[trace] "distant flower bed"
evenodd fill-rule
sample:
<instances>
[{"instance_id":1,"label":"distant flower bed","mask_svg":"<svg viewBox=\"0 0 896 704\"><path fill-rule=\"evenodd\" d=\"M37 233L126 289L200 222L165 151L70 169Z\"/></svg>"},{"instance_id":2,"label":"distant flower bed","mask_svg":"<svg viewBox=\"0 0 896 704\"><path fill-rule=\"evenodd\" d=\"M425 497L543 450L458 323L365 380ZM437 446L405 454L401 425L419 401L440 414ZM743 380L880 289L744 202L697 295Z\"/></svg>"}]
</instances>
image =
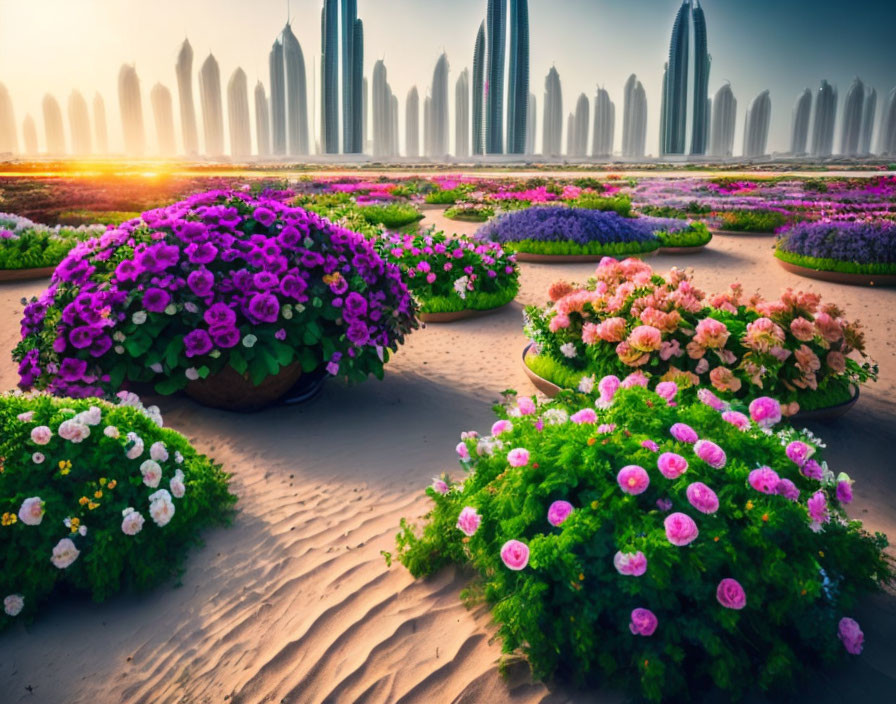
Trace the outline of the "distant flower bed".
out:
<instances>
[{"instance_id":1,"label":"distant flower bed","mask_svg":"<svg viewBox=\"0 0 896 704\"><path fill-rule=\"evenodd\" d=\"M574 207L605 211L613 211L624 217L632 217L632 207L631 200L628 196L618 195L608 197L594 192L582 192L573 200L569 203Z\"/></svg>"},{"instance_id":2,"label":"distant flower bed","mask_svg":"<svg viewBox=\"0 0 896 704\"><path fill-rule=\"evenodd\" d=\"M403 519L396 558L419 578L452 563L474 568L481 578L470 590L490 603L505 654L523 653L537 678L564 677L592 682L601 676L652 701L685 701L713 687L735 699L750 691L785 688L812 668L863 651L862 627L850 616L858 598L893 581L892 561L883 552L888 543L884 534L871 535L845 513L852 496L852 479L827 467L819 456L820 440L790 429L774 430L781 408L766 396L739 410L718 411L702 403L667 404L668 398L638 387L614 388L597 409L575 394L542 406L525 397L502 409L490 433L465 432L457 448L464 475L438 477L426 492L435 504L421 531Z\"/></svg>"},{"instance_id":3,"label":"distant flower bed","mask_svg":"<svg viewBox=\"0 0 896 704\"><path fill-rule=\"evenodd\" d=\"M100 224L105 226L112 225L118 225L128 220L140 217L140 212L130 211L102 211L83 209L85 210L73 210L61 212L56 218L61 225L76 226L95 224Z\"/></svg>"},{"instance_id":4,"label":"distant flower bed","mask_svg":"<svg viewBox=\"0 0 896 704\"><path fill-rule=\"evenodd\" d=\"M778 237L775 254L780 260L813 269L855 274L896 274L896 222L883 222L871 223L829 223L819 222L798 224L783 231Z\"/></svg>"},{"instance_id":5,"label":"distant flower bed","mask_svg":"<svg viewBox=\"0 0 896 704\"><path fill-rule=\"evenodd\" d=\"M20 270L53 267L57 265L77 243L100 234L106 229L104 225L95 225L75 227L57 226L53 227L37 224L26 218L8 213L0 213L0 270Z\"/></svg>"},{"instance_id":6,"label":"distant flower bed","mask_svg":"<svg viewBox=\"0 0 896 704\"><path fill-rule=\"evenodd\" d=\"M227 490L228 477L210 459L198 453L181 434L162 428L157 408L144 409L134 395L123 393L118 406L97 400L59 399L47 396L0 395L0 456L4 457L0 479L0 559L5 567L0 574L0 595L4 600L4 614L0 614L0 628L35 613L57 584L65 584L90 593L98 602L126 588L148 588L177 573L188 547L197 541L201 528L224 520L235 498Z\"/></svg>"},{"instance_id":7,"label":"distant flower bed","mask_svg":"<svg viewBox=\"0 0 896 704\"><path fill-rule=\"evenodd\" d=\"M552 255L620 255L652 252L659 247L659 241L654 234L657 228L657 221L647 218L625 218L615 212L557 206L536 206L527 209L511 212L499 217L480 228L474 237L479 240L497 242L519 252Z\"/></svg>"},{"instance_id":8,"label":"distant flower bed","mask_svg":"<svg viewBox=\"0 0 896 704\"><path fill-rule=\"evenodd\" d=\"M424 203L436 205L453 205L459 200L463 198L468 189L460 187L446 189L442 188L436 189L429 192L424 196Z\"/></svg>"},{"instance_id":9,"label":"distant flower bed","mask_svg":"<svg viewBox=\"0 0 896 704\"><path fill-rule=\"evenodd\" d=\"M692 222L685 229L672 228L657 231L656 234L663 248L692 247L700 247L709 243L712 239L712 235L706 225L700 222Z\"/></svg>"},{"instance_id":10,"label":"distant flower bed","mask_svg":"<svg viewBox=\"0 0 896 704\"><path fill-rule=\"evenodd\" d=\"M482 203L464 202L452 206L447 209L444 214L449 219L473 221L474 222L485 222L495 215L495 210L493 206Z\"/></svg>"},{"instance_id":11,"label":"distant flower bed","mask_svg":"<svg viewBox=\"0 0 896 704\"><path fill-rule=\"evenodd\" d=\"M751 233L772 233L787 224L790 220L787 214L774 210L732 210L713 213L714 218L718 221L718 229L727 231Z\"/></svg>"},{"instance_id":12,"label":"distant flower bed","mask_svg":"<svg viewBox=\"0 0 896 704\"><path fill-rule=\"evenodd\" d=\"M539 352L527 362L536 373L563 387L572 387L609 374L652 385L672 381L683 387L709 386L726 399L747 399L768 393L783 401L787 413L835 405L850 400L853 385L876 379L877 367L864 358L864 337L858 324L844 319L844 313L835 303L822 305L818 294L788 291L777 301L764 301L756 295L744 300L741 285L732 285L730 292L707 299L684 271L675 269L666 277L655 274L649 266L635 258L620 262L607 258L598 267L594 278L584 288L557 281L549 290L550 304L545 308L528 306L526 330ZM861 356L861 362L849 356L854 352Z\"/></svg>"},{"instance_id":13,"label":"distant flower bed","mask_svg":"<svg viewBox=\"0 0 896 704\"><path fill-rule=\"evenodd\" d=\"M386 233L377 245L383 257L399 266L403 271L408 287L418 302L422 313L446 313L467 310L487 310L503 306L515 297L519 288L519 272L513 255L496 243L475 243L465 239L449 237L442 232L407 235Z\"/></svg>"},{"instance_id":14,"label":"distant flower bed","mask_svg":"<svg viewBox=\"0 0 896 704\"><path fill-rule=\"evenodd\" d=\"M299 364L306 373L324 366L330 373L361 382L371 374L382 377L384 364L415 325L413 301L396 266L384 262L370 242L357 233L338 228L318 216L275 199L225 191L212 191L152 212L77 246L56 270L50 288L26 306L22 326L23 338L13 354L19 363L20 387L46 389L56 394L80 397L117 391L124 380L153 384L158 393L171 394L193 381L208 379L229 367L255 385Z\"/></svg>"},{"instance_id":15,"label":"distant flower bed","mask_svg":"<svg viewBox=\"0 0 896 704\"><path fill-rule=\"evenodd\" d=\"M380 225L391 230L402 228L418 221L425 216L413 205L406 203L392 203L390 204L373 204L360 206L360 213L369 223Z\"/></svg>"}]
</instances>

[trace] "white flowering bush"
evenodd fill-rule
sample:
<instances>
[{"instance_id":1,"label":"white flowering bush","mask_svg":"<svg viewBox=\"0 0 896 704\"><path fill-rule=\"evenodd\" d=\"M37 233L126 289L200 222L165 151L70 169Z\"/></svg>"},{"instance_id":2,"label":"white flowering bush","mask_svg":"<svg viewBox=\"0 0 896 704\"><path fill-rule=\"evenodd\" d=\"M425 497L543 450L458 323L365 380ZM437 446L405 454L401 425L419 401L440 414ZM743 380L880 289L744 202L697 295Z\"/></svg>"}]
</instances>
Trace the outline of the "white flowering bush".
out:
<instances>
[{"instance_id":1,"label":"white flowering bush","mask_svg":"<svg viewBox=\"0 0 896 704\"><path fill-rule=\"evenodd\" d=\"M200 527L224 519L235 499L227 489L228 476L207 457L198 453L181 434L162 427L162 420L156 407L144 408L135 395L122 391L116 405L95 399L78 400L17 393L0 396L0 596L3 600L0 629L15 619L34 612L60 581L90 593L98 601L127 587L145 588L163 580L179 568L188 545L196 540Z\"/></svg>"}]
</instances>

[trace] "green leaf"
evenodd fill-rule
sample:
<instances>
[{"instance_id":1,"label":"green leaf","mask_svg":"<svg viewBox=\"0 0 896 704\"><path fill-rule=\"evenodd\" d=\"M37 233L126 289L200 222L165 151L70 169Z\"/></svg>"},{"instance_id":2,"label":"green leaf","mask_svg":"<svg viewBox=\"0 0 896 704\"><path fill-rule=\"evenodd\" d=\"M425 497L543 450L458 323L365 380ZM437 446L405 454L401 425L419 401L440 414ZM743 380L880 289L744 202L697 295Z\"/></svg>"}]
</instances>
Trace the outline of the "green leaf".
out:
<instances>
[{"instance_id":1,"label":"green leaf","mask_svg":"<svg viewBox=\"0 0 896 704\"><path fill-rule=\"evenodd\" d=\"M185 386L186 381L185 377L169 377L158 382L153 386L156 392L163 395L169 395L178 391Z\"/></svg>"},{"instance_id":2,"label":"green leaf","mask_svg":"<svg viewBox=\"0 0 896 704\"><path fill-rule=\"evenodd\" d=\"M240 375L244 374L248 368L248 362L240 350L235 348L230 353L230 357L229 362L231 367L233 367Z\"/></svg>"}]
</instances>

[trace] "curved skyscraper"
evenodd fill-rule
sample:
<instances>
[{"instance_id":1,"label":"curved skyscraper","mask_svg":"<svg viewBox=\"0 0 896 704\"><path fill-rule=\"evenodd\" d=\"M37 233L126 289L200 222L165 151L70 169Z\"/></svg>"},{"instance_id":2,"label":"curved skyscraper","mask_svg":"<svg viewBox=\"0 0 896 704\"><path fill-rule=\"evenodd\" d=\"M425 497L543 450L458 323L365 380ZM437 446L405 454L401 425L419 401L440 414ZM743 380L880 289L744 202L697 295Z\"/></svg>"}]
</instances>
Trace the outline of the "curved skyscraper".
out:
<instances>
[{"instance_id":1,"label":"curved skyscraper","mask_svg":"<svg viewBox=\"0 0 896 704\"><path fill-rule=\"evenodd\" d=\"M537 123L536 116L536 98L534 94L530 93L528 102L527 111L526 147L526 154L531 155L535 154L535 140Z\"/></svg>"},{"instance_id":2,"label":"curved skyscraper","mask_svg":"<svg viewBox=\"0 0 896 704\"><path fill-rule=\"evenodd\" d=\"M339 154L339 47L338 0L323 0L321 15L321 139L324 154Z\"/></svg>"},{"instance_id":3,"label":"curved skyscraper","mask_svg":"<svg viewBox=\"0 0 896 704\"><path fill-rule=\"evenodd\" d=\"M290 26L287 24L281 33L285 70L283 74L285 97L285 113L281 110L287 138L288 152L291 156L309 154L309 125L307 103L306 67L301 47Z\"/></svg>"},{"instance_id":4,"label":"curved skyscraper","mask_svg":"<svg viewBox=\"0 0 896 704\"><path fill-rule=\"evenodd\" d=\"M896 154L896 88L893 88L888 95L886 103L884 108L878 140L878 146L877 150L879 154L886 155Z\"/></svg>"},{"instance_id":5,"label":"curved skyscraper","mask_svg":"<svg viewBox=\"0 0 896 704\"><path fill-rule=\"evenodd\" d=\"M694 31L694 78L692 132L690 155L704 155L706 151L709 135L708 85L711 61L708 51L705 16L699 0L695 0L692 12Z\"/></svg>"},{"instance_id":6,"label":"curved skyscraper","mask_svg":"<svg viewBox=\"0 0 896 704\"><path fill-rule=\"evenodd\" d=\"M763 156L767 153L767 142L770 123L771 106L769 90L765 90L756 97L747 111L744 134L744 145L743 156L749 158Z\"/></svg>"},{"instance_id":7,"label":"curved skyscraper","mask_svg":"<svg viewBox=\"0 0 896 704\"><path fill-rule=\"evenodd\" d=\"M486 26L486 50L485 117L485 150L487 154L503 154L504 102L504 90L507 0L488 0Z\"/></svg>"},{"instance_id":8,"label":"curved skyscraper","mask_svg":"<svg viewBox=\"0 0 896 704\"><path fill-rule=\"evenodd\" d=\"M635 74L631 74L626 83L624 89L622 156L628 158L639 158L645 156L646 142L647 109L646 94L642 84L637 78Z\"/></svg>"},{"instance_id":9,"label":"curved skyscraper","mask_svg":"<svg viewBox=\"0 0 896 704\"><path fill-rule=\"evenodd\" d=\"M807 153L808 141L808 135L812 102L812 94L810 89L806 88L799 96L794 107L792 123L791 145L790 152L794 155L802 155Z\"/></svg>"},{"instance_id":10,"label":"curved skyscraper","mask_svg":"<svg viewBox=\"0 0 896 704\"><path fill-rule=\"evenodd\" d=\"M423 139L423 156L430 157L432 153L432 101L431 96L427 95L424 100Z\"/></svg>"},{"instance_id":11,"label":"curved skyscraper","mask_svg":"<svg viewBox=\"0 0 896 704\"><path fill-rule=\"evenodd\" d=\"M231 146L231 155L235 158L245 158L251 155L252 151L251 142L251 134L247 79L245 73L241 68L237 68L232 75L227 85L228 121Z\"/></svg>"},{"instance_id":12,"label":"curved skyscraper","mask_svg":"<svg viewBox=\"0 0 896 704\"><path fill-rule=\"evenodd\" d=\"M176 71L180 109L180 116L183 144L183 150L185 154L198 154L199 150L198 136L192 82L193 51L189 42L186 38L179 51L176 66Z\"/></svg>"},{"instance_id":13,"label":"curved skyscraper","mask_svg":"<svg viewBox=\"0 0 896 704\"><path fill-rule=\"evenodd\" d=\"M576 146L575 140L576 126L574 113L570 113L567 118L567 128L566 132L567 136L566 151L567 156L571 157L575 156Z\"/></svg>"},{"instance_id":14,"label":"curved skyscraper","mask_svg":"<svg viewBox=\"0 0 896 704\"><path fill-rule=\"evenodd\" d=\"M863 120L862 116L865 98L865 85L857 76L847 92L843 108L840 147L840 154L847 156L854 156L858 154Z\"/></svg>"},{"instance_id":15,"label":"curved skyscraper","mask_svg":"<svg viewBox=\"0 0 896 704\"><path fill-rule=\"evenodd\" d=\"M725 83L715 94L712 105L712 124L709 154L715 157L727 158L733 156L733 145L736 120L737 103L729 83Z\"/></svg>"},{"instance_id":16,"label":"curved skyscraper","mask_svg":"<svg viewBox=\"0 0 896 704\"><path fill-rule=\"evenodd\" d=\"M460 74L456 83L455 90L455 156L465 158L470 156L470 94L469 71L465 68Z\"/></svg>"},{"instance_id":17,"label":"curved skyscraper","mask_svg":"<svg viewBox=\"0 0 896 704\"><path fill-rule=\"evenodd\" d=\"M405 146L405 153L407 157L416 158L420 156L419 94L416 85L409 90L406 100L406 112L405 127L406 131Z\"/></svg>"},{"instance_id":18,"label":"curved skyscraper","mask_svg":"<svg viewBox=\"0 0 896 704\"><path fill-rule=\"evenodd\" d=\"M484 119L484 106L485 90L484 85L485 57L485 24L483 21L479 28L474 46L472 88L472 151L474 155L480 155L484 153L485 146Z\"/></svg>"},{"instance_id":19,"label":"curved skyscraper","mask_svg":"<svg viewBox=\"0 0 896 704\"><path fill-rule=\"evenodd\" d=\"M93 100L94 127L95 131L95 146L97 154L108 154L108 137L106 116L104 100L100 94L96 93Z\"/></svg>"},{"instance_id":20,"label":"curved skyscraper","mask_svg":"<svg viewBox=\"0 0 896 704\"><path fill-rule=\"evenodd\" d=\"M588 154L588 140L590 128L590 103L588 97L582 92L577 101L574 122L574 131L572 143L573 147L570 155L583 158Z\"/></svg>"},{"instance_id":21,"label":"curved skyscraper","mask_svg":"<svg viewBox=\"0 0 896 704\"><path fill-rule=\"evenodd\" d=\"M145 148L145 135L142 108L142 101L139 80L134 65L125 64L121 67L118 78L119 101L125 150L126 156L143 156Z\"/></svg>"},{"instance_id":22,"label":"curved skyscraper","mask_svg":"<svg viewBox=\"0 0 896 704\"><path fill-rule=\"evenodd\" d=\"M526 149L529 90L529 37L528 0L510 0L509 9L510 32L507 110L507 153L522 154Z\"/></svg>"},{"instance_id":23,"label":"curved skyscraper","mask_svg":"<svg viewBox=\"0 0 896 704\"><path fill-rule=\"evenodd\" d=\"M815 157L827 157L833 153L833 145L837 102L838 98L836 89L825 80L823 80L816 96L812 136L811 155Z\"/></svg>"},{"instance_id":24,"label":"curved skyscraper","mask_svg":"<svg viewBox=\"0 0 896 704\"><path fill-rule=\"evenodd\" d=\"M432 149L430 156L442 158L449 153L449 125L448 102L448 78L449 66L446 53L442 53L437 62L433 74L431 93L431 127Z\"/></svg>"},{"instance_id":25,"label":"curved skyscraper","mask_svg":"<svg viewBox=\"0 0 896 704\"><path fill-rule=\"evenodd\" d=\"M875 89L869 88L866 93L863 110L862 128L859 147L859 153L862 155L871 155L871 144L874 128L876 114L877 98L877 93Z\"/></svg>"},{"instance_id":26,"label":"curved skyscraper","mask_svg":"<svg viewBox=\"0 0 896 704\"><path fill-rule=\"evenodd\" d=\"M563 123L563 115L562 92L560 78L556 68L552 66L547 75L545 81L544 112L543 141L543 156L557 156L561 154Z\"/></svg>"},{"instance_id":27,"label":"curved skyscraper","mask_svg":"<svg viewBox=\"0 0 896 704\"><path fill-rule=\"evenodd\" d=\"M399 128L399 105L397 96L391 92L390 99L391 112L390 129L389 137L392 148L392 156L399 157L400 153L398 136Z\"/></svg>"},{"instance_id":28,"label":"curved skyscraper","mask_svg":"<svg viewBox=\"0 0 896 704\"><path fill-rule=\"evenodd\" d=\"M74 90L70 95L68 102L68 114L72 144L72 153L76 155L88 155L92 153L92 140L89 114L87 104L81 93Z\"/></svg>"},{"instance_id":29,"label":"curved skyscraper","mask_svg":"<svg viewBox=\"0 0 896 704\"><path fill-rule=\"evenodd\" d=\"M199 87L203 121L204 135L204 153L211 157L221 157L224 153L224 141L223 112L219 66L213 55L209 54L202 66L199 73Z\"/></svg>"},{"instance_id":30,"label":"curved skyscraper","mask_svg":"<svg viewBox=\"0 0 896 704\"><path fill-rule=\"evenodd\" d=\"M62 115L60 107L56 99L52 96L48 94L43 97L42 105L46 138L46 152L50 155L62 155L66 154L65 136Z\"/></svg>"},{"instance_id":31,"label":"curved skyscraper","mask_svg":"<svg viewBox=\"0 0 896 704\"><path fill-rule=\"evenodd\" d=\"M17 127L14 114L13 105L9 94L5 86L0 82L0 154L7 153L16 153L18 149Z\"/></svg>"},{"instance_id":32,"label":"curved skyscraper","mask_svg":"<svg viewBox=\"0 0 896 704\"><path fill-rule=\"evenodd\" d=\"M592 147L592 156L600 158L610 157L613 153L615 130L615 106L605 89L599 87L595 98Z\"/></svg>"},{"instance_id":33,"label":"curved skyscraper","mask_svg":"<svg viewBox=\"0 0 896 704\"><path fill-rule=\"evenodd\" d=\"M38 147L37 132L34 120L30 115L27 114L23 122L23 141L25 154L30 155L36 155L38 152Z\"/></svg>"},{"instance_id":34,"label":"curved skyscraper","mask_svg":"<svg viewBox=\"0 0 896 704\"><path fill-rule=\"evenodd\" d=\"M254 99L256 134L256 152L259 157L265 157L269 156L271 152L270 137L270 118L268 101L263 83L258 79L254 91Z\"/></svg>"},{"instance_id":35,"label":"curved skyscraper","mask_svg":"<svg viewBox=\"0 0 896 704\"><path fill-rule=\"evenodd\" d=\"M150 93L150 100L153 111L159 153L163 156L172 156L176 154L175 136L171 92L160 83L156 83Z\"/></svg>"},{"instance_id":36,"label":"curved skyscraper","mask_svg":"<svg viewBox=\"0 0 896 704\"><path fill-rule=\"evenodd\" d=\"M287 114L285 80L285 68L283 52L283 44L279 36L272 46L269 56L269 70L270 84L272 151L273 155L285 155L287 151L286 126Z\"/></svg>"},{"instance_id":37,"label":"curved skyscraper","mask_svg":"<svg viewBox=\"0 0 896 704\"><path fill-rule=\"evenodd\" d=\"M343 149L344 153L359 153L363 152L361 122L362 116L363 44L363 23L357 16L357 0L342 0L341 7L342 35L342 57Z\"/></svg>"}]
</instances>

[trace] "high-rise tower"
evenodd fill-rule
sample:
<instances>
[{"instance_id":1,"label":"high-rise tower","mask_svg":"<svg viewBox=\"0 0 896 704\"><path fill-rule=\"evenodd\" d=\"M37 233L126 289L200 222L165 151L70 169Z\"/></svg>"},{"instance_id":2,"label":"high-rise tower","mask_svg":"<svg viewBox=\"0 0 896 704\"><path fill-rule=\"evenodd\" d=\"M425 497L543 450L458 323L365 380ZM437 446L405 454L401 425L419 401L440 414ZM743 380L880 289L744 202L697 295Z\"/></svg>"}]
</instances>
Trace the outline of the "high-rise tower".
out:
<instances>
[{"instance_id":1,"label":"high-rise tower","mask_svg":"<svg viewBox=\"0 0 896 704\"><path fill-rule=\"evenodd\" d=\"M339 57L339 49L338 0L323 0L321 15L321 138L323 151L328 154L339 154L339 75L338 71Z\"/></svg>"},{"instance_id":2,"label":"high-rise tower","mask_svg":"<svg viewBox=\"0 0 896 704\"><path fill-rule=\"evenodd\" d=\"M559 75L555 67L551 67L547 75L545 81L544 114L543 139L543 155L548 156L557 156L561 154L563 123L563 107L561 83Z\"/></svg>"},{"instance_id":3,"label":"high-rise tower","mask_svg":"<svg viewBox=\"0 0 896 704\"><path fill-rule=\"evenodd\" d=\"M593 157L606 158L613 154L613 148L615 132L615 106L605 88L599 88L595 97L592 148Z\"/></svg>"},{"instance_id":4,"label":"high-rise tower","mask_svg":"<svg viewBox=\"0 0 896 704\"><path fill-rule=\"evenodd\" d=\"M509 9L510 31L507 109L507 152L513 154L521 154L525 151L526 141L526 126L528 118L529 80L529 37L528 0L510 0Z\"/></svg>"},{"instance_id":5,"label":"high-rise tower","mask_svg":"<svg viewBox=\"0 0 896 704\"><path fill-rule=\"evenodd\" d=\"M108 154L108 140L106 114L104 100L100 94L96 93L93 100L93 106L95 137L96 153L101 154Z\"/></svg>"},{"instance_id":6,"label":"high-rise tower","mask_svg":"<svg viewBox=\"0 0 896 704\"><path fill-rule=\"evenodd\" d=\"M833 153L833 147L836 112L838 98L836 89L825 80L823 80L816 96L813 125L811 154L815 157L827 157Z\"/></svg>"},{"instance_id":7,"label":"high-rise tower","mask_svg":"<svg viewBox=\"0 0 896 704\"><path fill-rule=\"evenodd\" d=\"M486 26L485 141L485 150L487 154L501 154L504 150L503 130L504 126L504 86L506 35L506 0L488 0Z\"/></svg>"},{"instance_id":8,"label":"high-rise tower","mask_svg":"<svg viewBox=\"0 0 896 704\"><path fill-rule=\"evenodd\" d=\"M125 150L125 154L129 156L142 156L145 148L145 137L140 88L139 80L134 66L125 64L120 69L118 80L119 102L122 122Z\"/></svg>"},{"instance_id":9,"label":"high-rise tower","mask_svg":"<svg viewBox=\"0 0 896 704\"><path fill-rule=\"evenodd\" d=\"M363 151L361 122L362 118L363 44L363 23L357 16L357 0L342 0L341 7L342 35L342 111L343 150L346 153L359 153Z\"/></svg>"},{"instance_id":10,"label":"high-rise tower","mask_svg":"<svg viewBox=\"0 0 896 704\"><path fill-rule=\"evenodd\" d=\"M812 94L810 89L806 88L798 97L794 107L792 123L791 146L790 151L792 155L802 155L807 153L809 127L812 103Z\"/></svg>"},{"instance_id":11,"label":"high-rise tower","mask_svg":"<svg viewBox=\"0 0 896 704\"><path fill-rule=\"evenodd\" d=\"M455 156L463 158L470 156L470 93L469 70L465 68L460 74L456 83L455 90Z\"/></svg>"},{"instance_id":12,"label":"high-rise tower","mask_svg":"<svg viewBox=\"0 0 896 704\"><path fill-rule=\"evenodd\" d=\"M0 154L5 153L16 153L18 149L17 127L15 119L12 101L7 89L1 82L0 84Z\"/></svg>"},{"instance_id":13,"label":"high-rise tower","mask_svg":"<svg viewBox=\"0 0 896 704\"><path fill-rule=\"evenodd\" d=\"M635 74L631 74L626 83L624 89L622 156L628 158L639 158L645 156L647 115L646 92Z\"/></svg>"},{"instance_id":14,"label":"high-rise tower","mask_svg":"<svg viewBox=\"0 0 896 704\"><path fill-rule=\"evenodd\" d=\"M896 88L893 88L888 95L882 118L878 141L878 145L877 150L879 154L885 155L896 154Z\"/></svg>"},{"instance_id":15,"label":"high-rise tower","mask_svg":"<svg viewBox=\"0 0 896 704\"><path fill-rule=\"evenodd\" d=\"M709 136L710 115L708 113L708 85L711 61L708 51L705 16L699 0L695 0L692 12L694 31L694 80L692 130L690 155L701 155L705 154Z\"/></svg>"},{"instance_id":16,"label":"high-rise tower","mask_svg":"<svg viewBox=\"0 0 896 704\"><path fill-rule=\"evenodd\" d=\"M254 100L256 131L256 152L259 157L265 157L269 156L271 151L270 136L270 120L268 99L266 95L264 86L262 82L258 79L254 91Z\"/></svg>"},{"instance_id":17,"label":"high-rise tower","mask_svg":"<svg viewBox=\"0 0 896 704\"><path fill-rule=\"evenodd\" d=\"M198 137L192 82L193 51L189 41L185 39L179 51L176 66L182 135L184 154L197 154L199 150Z\"/></svg>"},{"instance_id":18,"label":"high-rise tower","mask_svg":"<svg viewBox=\"0 0 896 704\"><path fill-rule=\"evenodd\" d=\"M535 140L537 123L536 118L536 98L534 94L530 92L527 108L526 154L531 155L535 154Z\"/></svg>"},{"instance_id":19,"label":"high-rise tower","mask_svg":"<svg viewBox=\"0 0 896 704\"><path fill-rule=\"evenodd\" d=\"M273 155L285 155L287 151L286 126L287 115L285 81L285 69L282 40L278 37L275 41L269 55L269 63L271 114L272 151Z\"/></svg>"},{"instance_id":20,"label":"high-rise tower","mask_svg":"<svg viewBox=\"0 0 896 704\"><path fill-rule=\"evenodd\" d=\"M72 142L72 153L76 155L89 155L92 151L92 143L89 114L86 102L81 93L73 90L68 101L68 113Z\"/></svg>"},{"instance_id":21,"label":"high-rise tower","mask_svg":"<svg viewBox=\"0 0 896 704\"><path fill-rule=\"evenodd\" d=\"M176 152L172 99L170 91L160 83L156 83L150 92L150 101L153 111L159 155L168 157L174 156Z\"/></svg>"},{"instance_id":22,"label":"high-rise tower","mask_svg":"<svg viewBox=\"0 0 896 704\"><path fill-rule=\"evenodd\" d=\"M755 98L747 112L744 133L744 144L743 155L749 158L763 156L767 153L767 144L770 122L771 105L769 91L765 90Z\"/></svg>"},{"instance_id":23,"label":"high-rise tower","mask_svg":"<svg viewBox=\"0 0 896 704\"><path fill-rule=\"evenodd\" d=\"M868 88L865 97L863 111L862 129L859 144L859 153L862 155L871 155L871 144L875 121L877 101L877 91L873 88Z\"/></svg>"},{"instance_id":24,"label":"high-rise tower","mask_svg":"<svg viewBox=\"0 0 896 704\"><path fill-rule=\"evenodd\" d=\"M431 126L432 148L431 157L442 158L449 153L449 125L448 102L448 77L449 65L446 53L442 53L438 60L434 69L431 91Z\"/></svg>"},{"instance_id":25,"label":"high-rise tower","mask_svg":"<svg viewBox=\"0 0 896 704\"><path fill-rule=\"evenodd\" d=\"M245 158L251 155L251 138L247 78L245 73L241 68L237 68L232 75L227 85L228 119L231 147L231 155L235 158Z\"/></svg>"},{"instance_id":26,"label":"high-rise tower","mask_svg":"<svg viewBox=\"0 0 896 704\"><path fill-rule=\"evenodd\" d=\"M862 116L865 98L865 85L857 76L847 92L843 108L840 147L840 154L853 157L859 153L860 140L863 120Z\"/></svg>"},{"instance_id":27,"label":"high-rise tower","mask_svg":"<svg viewBox=\"0 0 896 704\"><path fill-rule=\"evenodd\" d=\"M199 73L199 87L202 110L205 146L203 151L207 156L216 157L224 156L224 134L222 97L219 65L213 55L209 55L203 63Z\"/></svg>"},{"instance_id":28,"label":"high-rise tower","mask_svg":"<svg viewBox=\"0 0 896 704\"><path fill-rule=\"evenodd\" d=\"M729 83L725 83L715 94L712 105L712 124L709 154L715 157L727 158L733 156L733 144L736 119L737 102Z\"/></svg>"},{"instance_id":29,"label":"high-rise tower","mask_svg":"<svg viewBox=\"0 0 896 704\"><path fill-rule=\"evenodd\" d=\"M290 26L286 24L281 34L283 50L286 115L285 120L288 152L291 156L309 154L309 124L307 102L306 68L302 49Z\"/></svg>"},{"instance_id":30,"label":"high-rise tower","mask_svg":"<svg viewBox=\"0 0 896 704\"><path fill-rule=\"evenodd\" d=\"M42 104L46 137L47 147L46 151L50 155L62 155L66 153L65 136L61 110L58 102L52 95L46 94L43 99Z\"/></svg>"},{"instance_id":31,"label":"high-rise tower","mask_svg":"<svg viewBox=\"0 0 896 704\"><path fill-rule=\"evenodd\" d=\"M420 156L419 95L416 85L409 90L406 100L406 111L405 128L406 132L405 145L405 153L407 157L416 158Z\"/></svg>"},{"instance_id":32,"label":"high-rise tower","mask_svg":"<svg viewBox=\"0 0 896 704\"><path fill-rule=\"evenodd\" d=\"M473 61L472 110L472 153L479 156L485 152L484 114L485 86L484 80L485 66L485 22L480 25L475 41Z\"/></svg>"}]
</instances>

